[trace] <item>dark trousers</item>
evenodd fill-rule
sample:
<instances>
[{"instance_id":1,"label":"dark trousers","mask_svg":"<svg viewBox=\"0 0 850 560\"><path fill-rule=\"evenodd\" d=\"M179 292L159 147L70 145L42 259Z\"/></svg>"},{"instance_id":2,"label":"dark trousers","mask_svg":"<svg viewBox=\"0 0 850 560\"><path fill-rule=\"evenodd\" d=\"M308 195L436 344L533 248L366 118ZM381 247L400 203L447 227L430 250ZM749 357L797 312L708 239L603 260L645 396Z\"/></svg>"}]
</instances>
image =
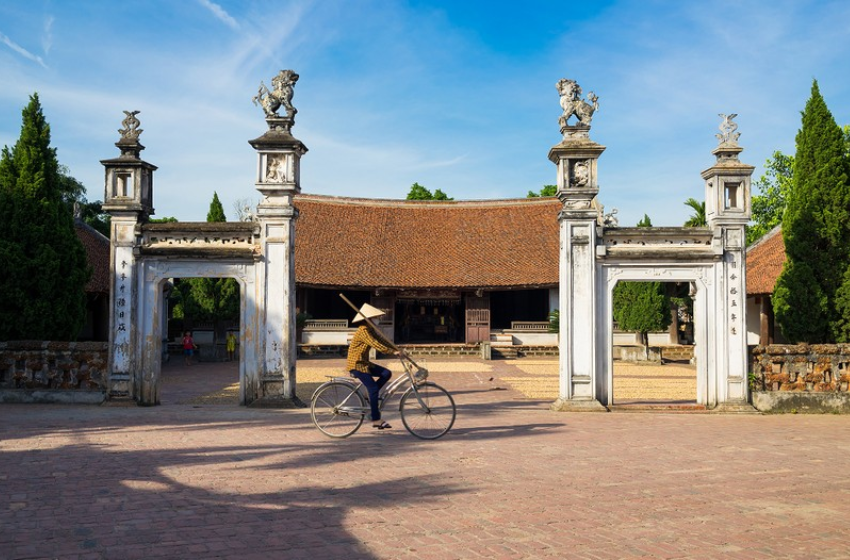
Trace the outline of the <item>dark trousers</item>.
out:
<instances>
[{"instance_id":1,"label":"dark trousers","mask_svg":"<svg viewBox=\"0 0 850 560\"><path fill-rule=\"evenodd\" d=\"M373 422L381 419L378 399L380 390L389 380L392 374L388 369L378 365L372 364L369 368L369 373L365 373L355 370L350 371L351 375L361 381L366 388L368 392L371 410L371 418Z\"/></svg>"}]
</instances>

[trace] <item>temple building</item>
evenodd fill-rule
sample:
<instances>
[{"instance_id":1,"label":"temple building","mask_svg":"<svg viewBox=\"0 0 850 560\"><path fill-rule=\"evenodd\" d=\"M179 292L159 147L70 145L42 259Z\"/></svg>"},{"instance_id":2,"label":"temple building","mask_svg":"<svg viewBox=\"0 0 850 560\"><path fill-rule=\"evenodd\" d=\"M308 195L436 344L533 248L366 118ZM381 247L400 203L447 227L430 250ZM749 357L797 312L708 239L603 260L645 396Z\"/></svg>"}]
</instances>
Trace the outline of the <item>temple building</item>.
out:
<instances>
[{"instance_id":1,"label":"temple building","mask_svg":"<svg viewBox=\"0 0 850 560\"><path fill-rule=\"evenodd\" d=\"M557 344L557 339L548 331L548 313L558 308L559 212L563 206L556 197L476 201L411 201L349 198L301 194L293 199L297 210L295 251L296 303L299 311L311 317L301 341L310 344L346 343L339 335L349 327L352 311L338 295L343 292L356 306L367 302L387 312L380 326L392 341L404 344L474 344L491 340L491 330L512 338L515 344Z\"/></svg>"}]
</instances>

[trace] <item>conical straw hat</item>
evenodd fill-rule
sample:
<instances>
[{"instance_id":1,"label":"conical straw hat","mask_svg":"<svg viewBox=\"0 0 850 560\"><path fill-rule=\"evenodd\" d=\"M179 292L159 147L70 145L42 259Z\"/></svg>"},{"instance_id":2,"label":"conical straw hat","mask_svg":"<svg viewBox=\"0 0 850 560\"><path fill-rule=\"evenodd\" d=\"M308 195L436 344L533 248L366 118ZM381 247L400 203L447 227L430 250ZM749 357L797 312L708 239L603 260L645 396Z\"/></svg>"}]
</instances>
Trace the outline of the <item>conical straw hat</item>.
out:
<instances>
[{"instance_id":1,"label":"conical straw hat","mask_svg":"<svg viewBox=\"0 0 850 560\"><path fill-rule=\"evenodd\" d=\"M362 321L366 318L370 318L369 319L385 315L383 311L367 303L364 303L352 321L354 323Z\"/></svg>"}]
</instances>

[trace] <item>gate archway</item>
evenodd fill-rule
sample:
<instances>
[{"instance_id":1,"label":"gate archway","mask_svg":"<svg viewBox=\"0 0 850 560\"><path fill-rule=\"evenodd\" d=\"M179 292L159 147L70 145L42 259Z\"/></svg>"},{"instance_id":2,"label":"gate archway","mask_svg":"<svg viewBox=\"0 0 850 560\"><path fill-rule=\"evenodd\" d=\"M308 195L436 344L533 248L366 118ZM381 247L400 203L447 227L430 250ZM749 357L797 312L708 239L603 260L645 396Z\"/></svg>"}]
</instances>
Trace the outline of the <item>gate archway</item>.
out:
<instances>
[{"instance_id":1,"label":"gate archway","mask_svg":"<svg viewBox=\"0 0 850 560\"><path fill-rule=\"evenodd\" d=\"M556 410L607 410L613 399L612 314L613 287L620 280L661 280L695 282L696 288L695 315L699 318L695 328L697 372L697 403L710 408L750 408L746 370L745 263L744 228L750 216L750 182L754 167L740 162L737 127L730 116L722 115L718 145L712 152L717 161L701 174L705 182L706 227L619 228L613 215L603 216L598 201L597 159L606 148L589 139L591 109L575 126L567 123L577 102L575 88L561 90L564 114L561 118L562 141L550 150L549 159L557 165L558 197L564 205L560 213L560 252L559 295L560 321L559 398L551 407Z\"/></svg>"},{"instance_id":2,"label":"gate archway","mask_svg":"<svg viewBox=\"0 0 850 560\"><path fill-rule=\"evenodd\" d=\"M277 89L262 95L271 99L262 100L268 129L263 135L249 142L257 152L255 187L264 197L251 221L232 223L149 223L153 210L153 175L156 167L142 160L138 111L127 111L117 145L122 155L102 162L106 177L103 209L111 215L110 344L107 383L110 397L128 397L144 405L159 404L163 304L161 286L170 277L228 277L239 281L241 310L240 403L249 404L261 400L300 405L296 396L294 229L298 213L291 200L300 190L300 158L308 149L291 134L295 112L290 103L297 74L283 70L273 81ZM287 110L286 117L277 115L279 105Z\"/></svg>"}]
</instances>

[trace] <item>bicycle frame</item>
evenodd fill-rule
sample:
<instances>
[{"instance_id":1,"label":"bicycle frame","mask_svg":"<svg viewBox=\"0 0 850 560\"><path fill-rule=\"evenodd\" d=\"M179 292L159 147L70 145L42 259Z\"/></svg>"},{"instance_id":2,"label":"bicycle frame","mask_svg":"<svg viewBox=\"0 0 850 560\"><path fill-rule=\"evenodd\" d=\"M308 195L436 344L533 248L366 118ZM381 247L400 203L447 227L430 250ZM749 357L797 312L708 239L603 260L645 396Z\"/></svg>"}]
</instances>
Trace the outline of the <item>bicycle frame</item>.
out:
<instances>
[{"instance_id":1,"label":"bicycle frame","mask_svg":"<svg viewBox=\"0 0 850 560\"><path fill-rule=\"evenodd\" d=\"M429 407L422 400L417 390L417 383L427 379L427 370L419 366L415 374L404 358L400 358L404 370L404 374L393 380L382 388L379 394L379 409L383 410L385 403L395 394L408 385L413 391L421 407L426 411L430 411ZM343 412L365 414L369 412L369 407L354 406L350 407L343 406L356 391L368 402L368 395L362 382L349 377L331 377L331 381L346 383L351 386L352 390L341 403L339 409ZM421 378L417 378L418 372L425 372ZM412 365L416 363L408 359Z\"/></svg>"}]
</instances>

